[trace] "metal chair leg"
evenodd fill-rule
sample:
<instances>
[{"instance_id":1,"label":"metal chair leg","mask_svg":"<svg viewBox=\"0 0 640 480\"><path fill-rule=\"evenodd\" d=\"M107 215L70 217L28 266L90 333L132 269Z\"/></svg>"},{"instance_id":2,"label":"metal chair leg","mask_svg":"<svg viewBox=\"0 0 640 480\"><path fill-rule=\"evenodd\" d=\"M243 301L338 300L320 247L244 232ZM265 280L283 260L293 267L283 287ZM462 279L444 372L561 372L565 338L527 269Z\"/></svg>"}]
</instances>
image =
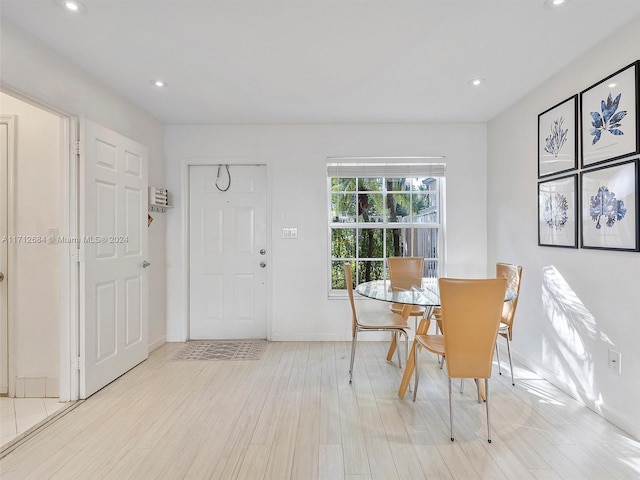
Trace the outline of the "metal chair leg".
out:
<instances>
[{"instance_id":1,"label":"metal chair leg","mask_svg":"<svg viewBox=\"0 0 640 480\"><path fill-rule=\"evenodd\" d=\"M407 364L408 366L409 350L409 337L408 332L404 331L401 331L401 334L403 334L405 338L405 369ZM408 390L411 394L412 392L411 382L409 382L408 386Z\"/></svg>"},{"instance_id":2,"label":"metal chair leg","mask_svg":"<svg viewBox=\"0 0 640 480\"><path fill-rule=\"evenodd\" d=\"M452 397L452 380L449 376L449 397L450 417L450 427L451 441L454 441L453 426L453 418Z\"/></svg>"},{"instance_id":3,"label":"metal chair leg","mask_svg":"<svg viewBox=\"0 0 640 480\"><path fill-rule=\"evenodd\" d=\"M500 353L499 355L498 341L496 341L496 345L495 347L496 351L497 363L498 363L499 375L502 375L501 372ZM499 336L498 337L499 339Z\"/></svg>"},{"instance_id":4,"label":"metal chair leg","mask_svg":"<svg viewBox=\"0 0 640 480\"><path fill-rule=\"evenodd\" d=\"M406 366L408 362L409 348L409 336L407 332L403 330L402 334L404 335L405 339L405 366Z\"/></svg>"},{"instance_id":5,"label":"metal chair leg","mask_svg":"<svg viewBox=\"0 0 640 480\"><path fill-rule=\"evenodd\" d=\"M351 357L349 373L349 382L351 385L352 381L352 375L355 356L357 339L357 331L358 333L357 327L353 334L351 353Z\"/></svg>"},{"instance_id":6,"label":"metal chair leg","mask_svg":"<svg viewBox=\"0 0 640 480\"><path fill-rule=\"evenodd\" d=\"M513 374L513 369L511 353L510 348L510 341L508 337L507 339L507 344L509 361L511 374L512 386L515 386Z\"/></svg>"},{"instance_id":7,"label":"metal chair leg","mask_svg":"<svg viewBox=\"0 0 640 480\"><path fill-rule=\"evenodd\" d=\"M398 333L400 332L394 332L394 334L396 341L396 350L398 365L401 370L402 368L402 364L400 352L400 348L398 348Z\"/></svg>"},{"instance_id":8,"label":"metal chair leg","mask_svg":"<svg viewBox=\"0 0 640 480\"><path fill-rule=\"evenodd\" d=\"M418 389L419 377L419 368L418 355L419 349L418 344L419 343L415 342L414 355L414 383L413 402L417 401L416 400L417 393Z\"/></svg>"},{"instance_id":9,"label":"metal chair leg","mask_svg":"<svg viewBox=\"0 0 640 480\"><path fill-rule=\"evenodd\" d=\"M490 417L489 396L489 384L488 379L485 379L486 404L487 419L488 439L488 443L491 443L491 438L490 421Z\"/></svg>"}]
</instances>

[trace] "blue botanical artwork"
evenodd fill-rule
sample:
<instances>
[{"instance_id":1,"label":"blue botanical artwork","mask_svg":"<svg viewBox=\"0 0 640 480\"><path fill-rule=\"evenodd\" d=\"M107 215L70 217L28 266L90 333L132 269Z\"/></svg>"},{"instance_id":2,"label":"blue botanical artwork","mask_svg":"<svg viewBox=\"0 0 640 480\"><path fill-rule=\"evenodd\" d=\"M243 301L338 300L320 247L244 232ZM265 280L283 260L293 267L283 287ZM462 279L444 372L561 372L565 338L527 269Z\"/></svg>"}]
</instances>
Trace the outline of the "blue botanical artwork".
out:
<instances>
[{"instance_id":1,"label":"blue botanical artwork","mask_svg":"<svg viewBox=\"0 0 640 480\"><path fill-rule=\"evenodd\" d=\"M607 100L601 100L601 112L590 112L592 119L592 128L589 133L593 136L592 145L595 145L601 138L602 132L608 132L613 135L619 136L624 134L620 129L622 120L627 114L626 110L617 111L622 93L618 94L613 100L611 93L609 93Z\"/></svg>"},{"instance_id":2,"label":"blue botanical artwork","mask_svg":"<svg viewBox=\"0 0 640 480\"><path fill-rule=\"evenodd\" d=\"M548 227L557 231L561 231L566 225L568 221L568 210L569 206L566 196L560 193L556 193L546 197L544 204L543 218Z\"/></svg>"},{"instance_id":3,"label":"blue botanical artwork","mask_svg":"<svg viewBox=\"0 0 640 480\"><path fill-rule=\"evenodd\" d=\"M616 221L620 221L625 217L627 210L622 200L617 200L614 192L610 192L606 186L601 186L598 190L597 194L590 197L590 215L592 220L596 223L595 228L601 230L601 220L606 220L606 227L612 228Z\"/></svg>"},{"instance_id":4,"label":"blue botanical artwork","mask_svg":"<svg viewBox=\"0 0 640 480\"><path fill-rule=\"evenodd\" d=\"M554 121L553 122L550 135L545 140L545 151L557 158L560 151L568 138L568 129L563 129L564 118L562 116Z\"/></svg>"}]
</instances>

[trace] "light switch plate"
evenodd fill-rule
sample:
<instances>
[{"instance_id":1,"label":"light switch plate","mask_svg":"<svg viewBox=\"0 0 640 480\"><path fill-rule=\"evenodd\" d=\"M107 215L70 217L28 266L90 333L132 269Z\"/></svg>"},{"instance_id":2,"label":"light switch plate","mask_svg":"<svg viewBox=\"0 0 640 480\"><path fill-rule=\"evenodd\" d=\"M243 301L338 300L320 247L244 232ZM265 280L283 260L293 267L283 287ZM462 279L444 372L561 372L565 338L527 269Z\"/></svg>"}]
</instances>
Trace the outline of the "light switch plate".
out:
<instances>
[{"instance_id":1,"label":"light switch plate","mask_svg":"<svg viewBox=\"0 0 640 480\"><path fill-rule=\"evenodd\" d=\"M287 227L282 229L282 238L285 239L297 239L298 235L297 234L297 228L293 227Z\"/></svg>"}]
</instances>

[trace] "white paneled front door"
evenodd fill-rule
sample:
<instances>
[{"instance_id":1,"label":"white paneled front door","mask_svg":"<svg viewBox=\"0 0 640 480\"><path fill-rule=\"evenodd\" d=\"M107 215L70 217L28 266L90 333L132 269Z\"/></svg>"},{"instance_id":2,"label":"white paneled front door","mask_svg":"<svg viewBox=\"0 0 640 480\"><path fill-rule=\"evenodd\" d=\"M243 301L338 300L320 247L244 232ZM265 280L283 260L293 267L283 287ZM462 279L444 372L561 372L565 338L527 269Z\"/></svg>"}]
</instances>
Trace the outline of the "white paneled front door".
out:
<instances>
[{"instance_id":1,"label":"white paneled front door","mask_svg":"<svg viewBox=\"0 0 640 480\"><path fill-rule=\"evenodd\" d=\"M216 166L190 166L190 308L189 339L222 339L267 338L266 302L268 257L267 246L266 165L229 165L229 175L224 165L220 169ZM230 180L230 187L225 191Z\"/></svg>"},{"instance_id":2,"label":"white paneled front door","mask_svg":"<svg viewBox=\"0 0 640 480\"><path fill-rule=\"evenodd\" d=\"M148 357L148 268L144 268L148 252L147 214L148 208L148 169L147 148L119 134L89 121L84 121L84 158L80 163L81 172L80 205L81 258L80 281L80 345L81 351L80 398L86 398Z\"/></svg>"}]
</instances>

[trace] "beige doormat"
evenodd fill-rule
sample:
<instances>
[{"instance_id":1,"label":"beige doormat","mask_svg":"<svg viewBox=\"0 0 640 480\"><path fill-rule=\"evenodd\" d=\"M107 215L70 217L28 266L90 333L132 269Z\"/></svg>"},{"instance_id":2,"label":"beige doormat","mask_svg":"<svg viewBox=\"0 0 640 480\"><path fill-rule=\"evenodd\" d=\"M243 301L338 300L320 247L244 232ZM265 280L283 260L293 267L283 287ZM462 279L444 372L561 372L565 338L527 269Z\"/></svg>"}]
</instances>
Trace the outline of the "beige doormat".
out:
<instances>
[{"instance_id":1,"label":"beige doormat","mask_svg":"<svg viewBox=\"0 0 640 480\"><path fill-rule=\"evenodd\" d=\"M264 340L217 340L213 341L189 341L171 360L260 360L267 347L268 342Z\"/></svg>"}]
</instances>

